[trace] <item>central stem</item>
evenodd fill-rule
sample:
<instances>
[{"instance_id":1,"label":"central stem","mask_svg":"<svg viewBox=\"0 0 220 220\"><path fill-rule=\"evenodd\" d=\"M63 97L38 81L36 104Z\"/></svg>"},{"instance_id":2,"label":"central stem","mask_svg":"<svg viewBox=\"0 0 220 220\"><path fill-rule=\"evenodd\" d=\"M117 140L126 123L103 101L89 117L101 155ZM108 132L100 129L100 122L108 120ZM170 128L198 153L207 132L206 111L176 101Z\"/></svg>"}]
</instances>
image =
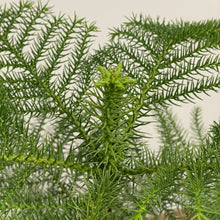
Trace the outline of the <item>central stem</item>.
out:
<instances>
[{"instance_id":1,"label":"central stem","mask_svg":"<svg viewBox=\"0 0 220 220\"><path fill-rule=\"evenodd\" d=\"M122 101L123 95L122 93L119 93L115 91L108 91L104 92L103 102L104 106L102 113L103 119L102 117L102 122L103 126L102 129L103 141L103 145L104 161L111 164L115 169L119 159L122 157L123 149L125 147L125 143L122 143L123 130L122 132L121 129L123 125L123 117L122 106L120 105L120 101Z\"/></svg>"},{"instance_id":2,"label":"central stem","mask_svg":"<svg viewBox=\"0 0 220 220\"><path fill-rule=\"evenodd\" d=\"M102 164L115 170L118 170L118 166L123 161L124 155L123 157L124 150L128 147L128 143L125 142L125 132L128 120L128 116L126 119L126 115L128 114L129 110L127 109L129 101L128 95L126 93L126 89L132 84L136 82L136 80L122 76L122 65L121 63L114 69L109 71L103 67L100 66L98 67L101 73L100 79L95 85L102 93L103 96L102 101L103 105L101 109L101 114L100 121L101 119L102 144L99 157L102 159Z\"/></svg>"}]
</instances>

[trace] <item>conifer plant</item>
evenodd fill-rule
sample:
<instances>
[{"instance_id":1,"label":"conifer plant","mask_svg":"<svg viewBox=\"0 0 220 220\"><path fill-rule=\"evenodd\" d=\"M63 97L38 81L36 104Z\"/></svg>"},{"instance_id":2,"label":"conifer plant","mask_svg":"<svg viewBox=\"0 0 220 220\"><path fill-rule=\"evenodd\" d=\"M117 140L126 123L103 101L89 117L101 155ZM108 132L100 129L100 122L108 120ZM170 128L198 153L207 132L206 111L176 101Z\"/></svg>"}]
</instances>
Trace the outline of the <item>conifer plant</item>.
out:
<instances>
[{"instance_id":1,"label":"conifer plant","mask_svg":"<svg viewBox=\"0 0 220 220\"><path fill-rule=\"evenodd\" d=\"M109 41L98 49L91 49L92 43L98 30L95 24L75 16L71 18L63 14L55 16L48 5L26 1L21 1L0 7L0 219L34 219L125 220L157 219L162 214L170 219L178 219L173 210L182 210L184 219L220 219L220 122L214 122L206 133L202 129L201 111L198 107L192 112L195 138L188 138L170 110L172 104L179 105L199 99L203 93L207 94L211 91L218 92L220 87L219 69L220 65L220 20L208 20L197 22L174 21L174 22L137 15L130 16L121 26L110 30ZM154 126L153 121L157 123L161 141L159 151L153 151L154 146L148 146L149 133L143 132L143 126Z\"/></svg>"}]
</instances>

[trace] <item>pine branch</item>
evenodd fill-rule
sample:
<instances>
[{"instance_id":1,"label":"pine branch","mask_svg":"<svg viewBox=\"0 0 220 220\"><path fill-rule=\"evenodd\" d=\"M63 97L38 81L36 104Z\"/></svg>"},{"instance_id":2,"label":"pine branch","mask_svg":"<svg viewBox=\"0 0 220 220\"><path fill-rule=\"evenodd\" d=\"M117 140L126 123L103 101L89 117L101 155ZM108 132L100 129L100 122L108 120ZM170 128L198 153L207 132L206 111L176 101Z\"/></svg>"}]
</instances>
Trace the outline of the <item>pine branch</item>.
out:
<instances>
[{"instance_id":1,"label":"pine branch","mask_svg":"<svg viewBox=\"0 0 220 220\"><path fill-rule=\"evenodd\" d=\"M142 15L129 18L121 27L112 29L110 35L111 39L104 47L92 52L90 48L97 29L95 25L75 16L71 18L64 15L54 16L50 7L39 2L35 4L28 1L22 1L0 8L0 178L0 215L2 219L106 219L147 219L150 215L155 216L163 215L172 217L174 208L181 209L187 218L217 219L219 215L219 172L220 168L219 157L219 123L214 122L207 134L202 133L202 123L199 110L195 110L193 117L198 144L188 141L184 131L170 111L169 105L173 103L178 105L200 99L200 93L218 92L220 87L219 67L220 63L219 50L220 40L219 36L220 26L219 20L209 20L201 22L169 22L147 18ZM151 151L146 143L147 133L140 131L141 126L152 123L149 116L154 117L160 123L161 149L157 152ZM51 126L52 133L46 126Z\"/></svg>"},{"instance_id":2,"label":"pine branch","mask_svg":"<svg viewBox=\"0 0 220 220\"><path fill-rule=\"evenodd\" d=\"M135 16L131 18L119 28L114 28L110 34L112 42L105 47L102 51L97 51L100 57L105 53L104 61L118 62L118 60L123 62L125 70L130 76L135 77L138 81L138 89L145 92L146 97L150 97L150 100L146 100L147 104L152 103L174 102L178 104L176 101L184 102L193 101L194 97L198 98L199 92L206 92L206 89L216 91L219 87L219 75L209 77L207 73L219 73L219 57L216 49L219 50L219 20L207 21L198 23L180 22L176 24L158 20L154 21L150 18L146 18L141 15L139 17ZM195 75L203 75L206 71L206 77L202 78L195 78ZM173 91L172 95L170 92L165 95L164 90ZM150 89L144 90L150 82ZM209 41L211 33L213 38ZM210 57L210 51L214 54ZM162 91L162 96L158 96ZM200 31L204 29L208 31ZM187 88L190 86L191 90ZM177 89L172 90L173 87Z\"/></svg>"}]
</instances>

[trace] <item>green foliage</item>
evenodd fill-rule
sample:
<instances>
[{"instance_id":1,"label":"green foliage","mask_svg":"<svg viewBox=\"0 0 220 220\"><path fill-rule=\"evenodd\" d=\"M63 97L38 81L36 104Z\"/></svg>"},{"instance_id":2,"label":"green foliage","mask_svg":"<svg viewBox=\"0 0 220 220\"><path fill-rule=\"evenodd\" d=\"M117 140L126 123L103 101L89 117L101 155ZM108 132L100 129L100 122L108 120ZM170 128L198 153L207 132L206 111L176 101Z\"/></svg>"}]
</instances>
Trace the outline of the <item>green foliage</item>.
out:
<instances>
[{"instance_id":1,"label":"green foliage","mask_svg":"<svg viewBox=\"0 0 220 220\"><path fill-rule=\"evenodd\" d=\"M122 77L122 63L119 63L118 65L112 72L107 70L103 67L102 66L98 66L99 71L100 69L101 75L100 80L96 83L95 84L96 87L103 86L109 89L110 87L114 87L114 88L116 91L125 90L125 86L131 84L135 83L137 81L134 79L129 78L125 77Z\"/></svg>"},{"instance_id":2,"label":"green foliage","mask_svg":"<svg viewBox=\"0 0 220 220\"><path fill-rule=\"evenodd\" d=\"M188 219L218 219L220 214L220 172L220 122L214 122L209 131L205 133L202 126L201 111L197 108L192 112L195 137L194 141L188 139L187 135L176 120L169 108L170 104L180 105L186 102L193 102L202 93L208 94L209 91L219 91L220 85L219 67L220 63L219 51L220 47L220 20L211 20L196 22L167 22L159 19L155 20L142 15L129 18L119 27L111 30L109 42L93 52L90 47L98 30L95 25L77 17L71 18L64 15L54 16L49 5L35 4L26 0L0 8L0 219L106 219L147 219L149 215L156 216L164 213L172 218L172 210L177 207L184 209ZM142 126L152 123L149 116L153 116L159 124L158 131L161 137L161 146L158 152L151 151L146 141L147 134L141 131Z\"/></svg>"}]
</instances>

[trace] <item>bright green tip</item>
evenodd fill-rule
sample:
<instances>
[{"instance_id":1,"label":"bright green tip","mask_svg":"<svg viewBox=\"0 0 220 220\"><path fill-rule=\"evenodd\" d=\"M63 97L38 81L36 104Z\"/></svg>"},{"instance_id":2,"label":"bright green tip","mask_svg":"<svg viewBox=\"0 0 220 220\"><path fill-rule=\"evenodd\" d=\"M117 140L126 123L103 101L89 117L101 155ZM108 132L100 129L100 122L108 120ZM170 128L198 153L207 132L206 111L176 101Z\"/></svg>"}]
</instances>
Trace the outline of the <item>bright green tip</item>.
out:
<instances>
[{"instance_id":1,"label":"bright green tip","mask_svg":"<svg viewBox=\"0 0 220 220\"><path fill-rule=\"evenodd\" d=\"M129 78L125 76L124 78L122 75L123 71L122 70L122 63L120 63L112 70L108 70L104 67L100 66L98 66L98 70L100 71L100 80L97 82L95 84L96 87L104 86L105 87L109 87L110 85L117 90L125 90L125 86L136 83L136 79Z\"/></svg>"}]
</instances>

